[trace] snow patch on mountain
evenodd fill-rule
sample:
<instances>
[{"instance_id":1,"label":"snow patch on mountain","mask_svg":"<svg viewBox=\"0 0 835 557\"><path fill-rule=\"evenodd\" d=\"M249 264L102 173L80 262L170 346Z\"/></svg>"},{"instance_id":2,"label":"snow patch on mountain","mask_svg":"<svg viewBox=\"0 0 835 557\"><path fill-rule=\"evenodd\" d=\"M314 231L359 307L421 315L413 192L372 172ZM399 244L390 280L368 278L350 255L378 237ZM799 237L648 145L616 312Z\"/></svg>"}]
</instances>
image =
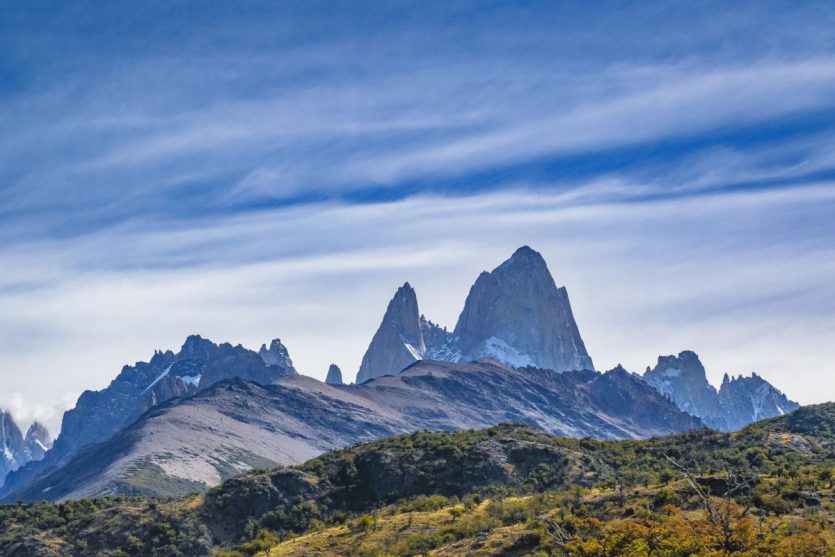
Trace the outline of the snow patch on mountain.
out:
<instances>
[{"instance_id":1,"label":"snow patch on mountain","mask_svg":"<svg viewBox=\"0 0 835 557\"><path fill-rule=\"evenodd\" d=\"M484 358L492 358L508 364L514 367L536 367L534 362L530 356L519 351L500 338L493 336L486 340L472 351L472 355L477 359Z\"/></svg>"},{"instance_id":2,"label":"snow patch on mountain","mask_svg":"<svg viewBox=\"0 0 835 557\"><path fill-rule=\"evenodd\" d=\"M172 368L174 364L172 363L165 368L163 372L152 381L142 392L142 394L146 393L151 389L161 380L168 375Z\"/></svg>"}]
</instances>

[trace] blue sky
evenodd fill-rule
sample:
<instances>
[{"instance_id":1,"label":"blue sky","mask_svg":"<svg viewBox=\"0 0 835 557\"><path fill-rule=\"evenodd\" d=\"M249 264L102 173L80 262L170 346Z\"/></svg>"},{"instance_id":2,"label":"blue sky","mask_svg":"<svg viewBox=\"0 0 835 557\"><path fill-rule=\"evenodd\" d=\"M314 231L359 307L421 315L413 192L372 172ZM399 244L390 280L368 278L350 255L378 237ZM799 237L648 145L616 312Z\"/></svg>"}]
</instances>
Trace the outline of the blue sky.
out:
<instances>
[{"instance_id":1,"label":"blue sky","mask_svg":"<svg viewBox=\"0 0 835 557\"><path fill-rule=\"evenodd\" d=\"M290 2L148 2L4 3L0 23L0 371L4 404L23 418L52 419L84 389L104 387L123 364L147 358L155 348L175 348L191 331L250 346L281 336L302 372L321 378L333 360L351 377L395 287L407 279L417 288L420 305L430 317L452 327L476 273L496 265L522 243L545 254L558 283L568 287L585 341L600 369L620 363L639 372L659 355L691 348L701 355L714 382L726 372L759 372L802 403L833 399L835 243L835 8L826 3L636 3Z\"/></svg>"}]
</instances>

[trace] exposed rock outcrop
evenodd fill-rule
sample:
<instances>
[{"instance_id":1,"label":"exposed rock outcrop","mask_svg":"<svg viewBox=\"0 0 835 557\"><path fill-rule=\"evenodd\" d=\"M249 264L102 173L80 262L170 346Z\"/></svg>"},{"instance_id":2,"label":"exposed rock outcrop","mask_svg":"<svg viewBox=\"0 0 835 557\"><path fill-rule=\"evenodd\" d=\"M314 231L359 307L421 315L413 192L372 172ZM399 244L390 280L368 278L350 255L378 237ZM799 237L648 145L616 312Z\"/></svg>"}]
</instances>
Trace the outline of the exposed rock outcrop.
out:
<instances>
[{"instance_id":1,"label":"exposed rock outcrop","mask_svg":"<svg viewBox=\"0 0 835 557\"><path fill-rule=\"evenodd\" d=\"M799 408L799 404L791 400L784 394L754 372L750 377L744 377L740 375L735 378L730 378L725 374L723 382L718 392L719 403L722 410L723 423L719 424L717 428L729 431L736 431L753 422L768 418L784 415Z\"/></svg>"},{"instance_id":2,"label":"exposed rock outcrop","mask_svg":"<svg viewBox=\"0 0 835 557\"><path fill-rule=\"evenodd\" d=\"M293 375L297 373L294 367L287 348L281 343L280 339L273 339L270 344L269 349L264 343L261 347L258 353L266 364L276 366L282 370L284 375Z\"/></svg>"},{"instance_id":3,"label":"exposed rock outcrop","mask_svg":"<svg viewBox=\"0 0 835 557\"><path fill-rule=\"evenodd\" d=\"M679 355L659 356L656 366L652 370L648 367L642 378L663 394L671 399L684 411L703 418L719 415L720 409L716 389L708 382L705 369L697 355L691 351L682 351Z\"/></svg>"},{"instance_id":4,"label":"exposed rock outcrop","mask_svg":"<svg viewBox=\"0 0 835 557\"><path fill-rule=\"evenodd\" d=\"M331 364L328 369L325 383L329 385L344 385L341 369L335 364Z\"/></svg>"}]
</instances>

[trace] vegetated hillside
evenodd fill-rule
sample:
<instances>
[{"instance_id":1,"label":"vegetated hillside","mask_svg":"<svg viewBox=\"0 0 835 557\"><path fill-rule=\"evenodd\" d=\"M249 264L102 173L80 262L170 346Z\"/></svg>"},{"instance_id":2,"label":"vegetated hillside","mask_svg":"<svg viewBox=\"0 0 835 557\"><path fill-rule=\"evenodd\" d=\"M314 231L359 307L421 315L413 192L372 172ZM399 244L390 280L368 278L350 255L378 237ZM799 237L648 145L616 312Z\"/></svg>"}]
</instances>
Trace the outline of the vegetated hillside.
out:
<instances>
[{"instance_id":1,"label":"vegetated hillside","mask_svg":"<svg viewBox=\"0 0 835 557\"><path fill-rule=\"evenodd\" d=\"M642 441L601 441L555 437L529 426L502 425L483 430L437 433L417 432L328 453L297 467L250 473L229 480L205 495L167 501L115 498L4 507L0 510L0 555L212 555L262 555L267 546L273 555L705 555L831 556L835 550L832 472L835 460L835 403L803 408L787 416L760 422L732 435L704 430Z\"/></svg>"}]
</instances>

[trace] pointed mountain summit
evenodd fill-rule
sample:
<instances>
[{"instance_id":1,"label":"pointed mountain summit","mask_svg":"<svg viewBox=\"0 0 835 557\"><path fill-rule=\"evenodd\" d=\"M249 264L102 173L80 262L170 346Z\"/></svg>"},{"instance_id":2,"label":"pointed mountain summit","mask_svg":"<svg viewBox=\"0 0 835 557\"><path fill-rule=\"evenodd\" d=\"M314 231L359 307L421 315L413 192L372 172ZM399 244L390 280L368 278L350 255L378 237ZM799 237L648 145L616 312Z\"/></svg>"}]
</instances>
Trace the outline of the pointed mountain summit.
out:
<instances>
[{"instance_id":1,"label":"pointed mountain summit","mask_svg":"<svg viewBox=\"0 0 835 557\"><path fill-rule=\"evenodd\" d=\"M289 355L289 351L282 343L280 339L273 339L270 344L269 348L263 343L258 353L264 362L268 365L278 366L282 370L284 375L295 375L297 372Z\"/></svg>"},{"instance_id":2,"label":"pointed mountain summit","mask_svg":"<svg viewBox=\"0 0 835 557\"><path fill-rule=\"evenodd\" d=\"M416 293L408 282L407 282L399 288L389 303L383 319L364 356L357 377L357 383L362 383L374 378L397 373L412 363L423 358L426 349L421 329Z\"/></svg>"},{"instance_id":3,"label":"pointed mountain summit","mask_svg":"<svg viewBox=\"0 0 835 557\"><path fill-rule=\"evenodd\" d=\"M491 272L482 272L471 289L453 334L457 339L457 346L466 360L491 357L515 366L532 366L560 371L595 369L581 337L571 309L566 289L557 287L542 256L528 246L522 246L506 261Z\"/></svg>"},{"instance_id":4,"label":"pointed mountain summit","mask_svg":"<svg viewBox=\"0 0 835 557\"><path fill-rule=\"evenodd\" d=\"M335 364L331 364L329 367L326 378L325 383L331 385L344 385L341 369Z\"/></svg>"},{"instance_id":5,"label":"pointed mountain summit","mask_svg":"<svg viewBox=\"0 0 835 557\"><path fill-rule=\"evenodd\" d=\"M25 450L27 451L29 460L39 461L44 458L45 453L52 447L52 441L49 433L45 426L35 421L28 429L24 439Z\"/></svg>"}]
</instances>

